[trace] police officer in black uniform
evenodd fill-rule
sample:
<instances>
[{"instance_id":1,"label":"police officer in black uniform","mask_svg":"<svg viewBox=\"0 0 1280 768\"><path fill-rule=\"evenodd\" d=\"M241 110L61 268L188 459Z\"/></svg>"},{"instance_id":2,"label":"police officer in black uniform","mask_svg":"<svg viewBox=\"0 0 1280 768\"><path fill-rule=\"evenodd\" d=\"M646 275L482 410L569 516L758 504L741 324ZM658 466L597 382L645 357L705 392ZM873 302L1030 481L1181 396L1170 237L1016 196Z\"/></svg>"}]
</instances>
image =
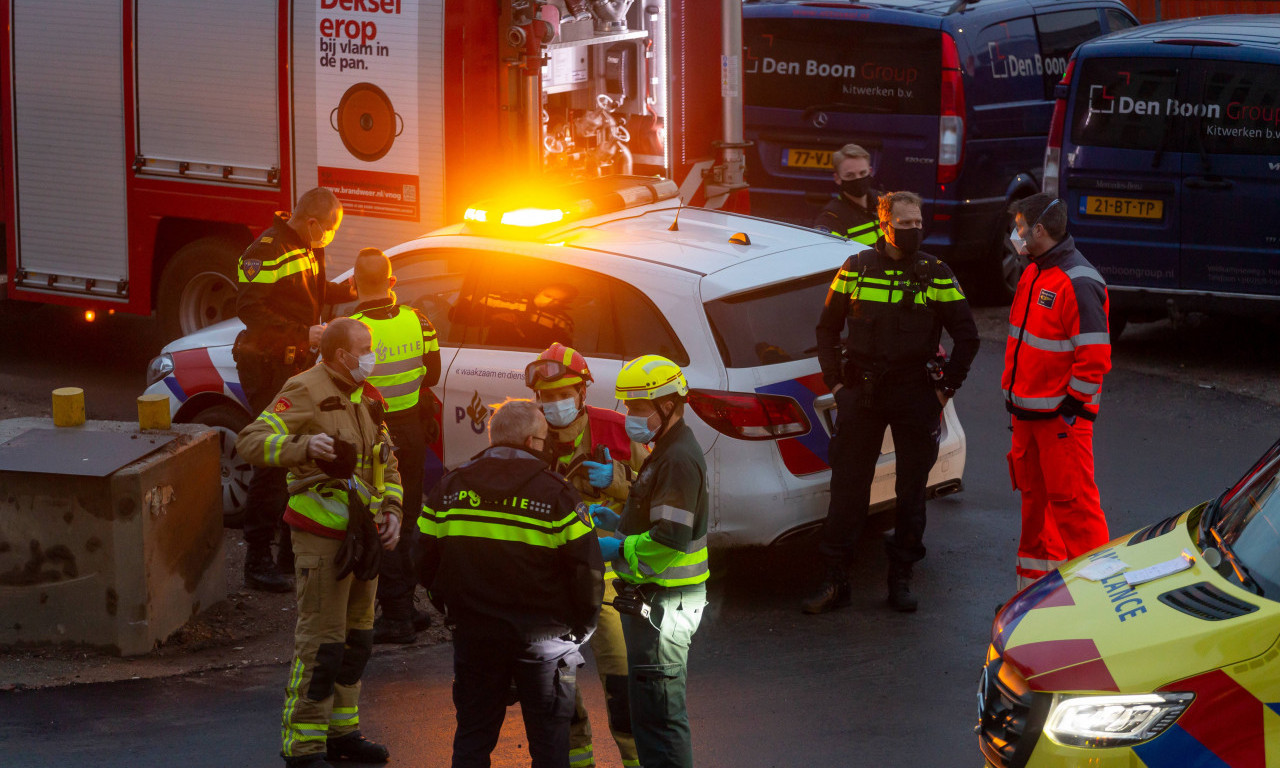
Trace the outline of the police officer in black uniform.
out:
<instances>
[{"instance_id":1,"label":"police officer in black uniform","mask_svg":"<svg viewBox=\"0 0 1280 768\"><path fill-rule=\"evenodd\" d=\"M819 547L827 571L820 589L801 604L805 613L820 613L850 604L847 570L867 516L872 482L886 427L891 428L896 457L896 528L886 539L889 564L889 605L900 611L915 611L918 602L909 589L913 563L924 557L925 499L929 471L937 458L941 410L963 382L979 347L977 327L968 303L949 267L919 249L923 236L920 197L910 192L896 192L880 197L879 216L885 235L873 247L848 258L837 274L828 293L816 330L822 374L837 401L837 426L830 444L831 500ZM938 358L940 335L944 326L954 342L951 358L943 364ZM847 359L842 359L840 334L847 323Z\"/></svg>"},{"instance_id":2,"label":"police officer in black uniform","mask_svg":"<svg viewBox=\"0 0 1280 768\"><path fill-rule=\"evenodd\" d=\"M434 600L441 602L454 629L454 699L457 720L451 768L487 768L503 723L510 684L515 679L533 768L566 768L569 764L569 726L575 707L575 676L583 661L579 648L595 628L603 593L603 563L599 541L577 491L550 468L556 458L548 449L548 426L540 407L531 400L509 400L498 407L489 419L490 448L444 477L429 495L420 517L419 576Z\"/></svg>"},{"instance_id":3,"label":"police officer in black uniform","mask_svg":"<svg viewBox=\"0 0 1280 768\"><path fill-rule=\"evenodd\" d=\"M815 221L815 228L859 243L871 248L883 234L879 225L877 204L880 193L872 189L873 172L868 151L858 145L850 143L832 154L833 177L840 193L826 205Z\"/></svg>"},{"instance_id":4,"label":"police officer in black uniform","mask_svg":"<svg viewBox=\"0 0 1280 768\"><path fill-rule=\"evenodd\" d=\"M242 253L238 266L237 314L247 328L237 338L232 351L240 382L252 412L256 414L271 404L287 379L312 366L323 329L322 306L353 298L351 286L330 284L325 277L324 248L331 242L344 216L342 205L328 188L314 188L301 195L294 212L277 212L271 225ZM243 533L247 548L244 573L246 587L283 593L293 588L282 572L293 573L292 552L287 540L280 545L280 571L273 562L270 548L288 501L285 467L254 467L244 505Z\"/></svg>"}]
</instances>

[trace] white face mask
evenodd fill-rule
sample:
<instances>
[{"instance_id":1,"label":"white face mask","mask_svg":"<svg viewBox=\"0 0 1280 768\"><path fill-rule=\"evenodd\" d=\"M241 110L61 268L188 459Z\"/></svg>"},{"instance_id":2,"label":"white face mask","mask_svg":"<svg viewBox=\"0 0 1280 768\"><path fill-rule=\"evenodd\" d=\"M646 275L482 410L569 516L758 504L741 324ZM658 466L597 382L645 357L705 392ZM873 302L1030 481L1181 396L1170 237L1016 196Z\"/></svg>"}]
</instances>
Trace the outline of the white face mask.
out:
<instances>
[{"instance_id":1,"label":"white face mask","mask_svg":"<svg viewBox=\"0 0 1280 768\"><path fill-rule=\"evenodd\" d=\"M358 362L356 369L350 369L352 379L357 383L363 382L368 376L372 375L376 360L376 356L371 350L369 353L363 354L357 358Z\"/></svg>"},{"instance_id":2,"label":"white face mask","mask_svg":"<svg viewBox=\"0 0 1280 768\"><path fill-rule=\"evenodd\" d=\"M1020 234L1016 225L1011 231L1009 237L1011 243L1014 247L1019 255L1026 257L1030 257L1030 252L1026 241Z\"/></svg>"},{"instance_id":3,"label":"white face mask","mask_svg":"<svg viewBox=\"0 0 1280 768\"><path fill-rule=\"evenodd\" d=\"M550 425L557 428L563 428L572 423L578 414L578 409L574 398L569 398L551 402L543 402L542 407L545 418Z\"/></svg>"}]
</instances>

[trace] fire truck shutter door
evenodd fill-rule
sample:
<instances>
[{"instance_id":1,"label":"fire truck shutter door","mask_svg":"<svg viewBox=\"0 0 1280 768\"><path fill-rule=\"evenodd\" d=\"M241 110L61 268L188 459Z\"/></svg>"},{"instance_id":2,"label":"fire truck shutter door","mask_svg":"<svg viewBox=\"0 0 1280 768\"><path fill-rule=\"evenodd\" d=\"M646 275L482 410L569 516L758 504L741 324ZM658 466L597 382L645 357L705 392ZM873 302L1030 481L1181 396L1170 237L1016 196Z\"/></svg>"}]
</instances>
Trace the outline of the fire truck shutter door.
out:
<instances>
[{"instance_id":1,"label":"fire truck shutter door","mask_svg":"<svg viewBox=\"0 0 1280 768\"><path fill-rule=\"evenodd\" d=\"M64 0L53 6L43 0L14 0L12 29L14 118L16 157L18 284L27 289L117 294L115 289L127 279L127 229L125 203L125 156L122 64L123 58L121 3L98 0Z\"/></svg>"},{"instance_id":2,"label":"fire truck shutter door","mask_svg":"<svg viewBox=\"0 0 1280 768\"><path fill-rule=\"evenodd\" d=\"M137 0L138 145L146 164L142 172L164 175L179 174L180 163L189 163L182 171L184 176L250 184L277 183L268 171L280 168L277 4L260 0L223 0L193 3L174 0Z\"/></svg>"}]
</instances>

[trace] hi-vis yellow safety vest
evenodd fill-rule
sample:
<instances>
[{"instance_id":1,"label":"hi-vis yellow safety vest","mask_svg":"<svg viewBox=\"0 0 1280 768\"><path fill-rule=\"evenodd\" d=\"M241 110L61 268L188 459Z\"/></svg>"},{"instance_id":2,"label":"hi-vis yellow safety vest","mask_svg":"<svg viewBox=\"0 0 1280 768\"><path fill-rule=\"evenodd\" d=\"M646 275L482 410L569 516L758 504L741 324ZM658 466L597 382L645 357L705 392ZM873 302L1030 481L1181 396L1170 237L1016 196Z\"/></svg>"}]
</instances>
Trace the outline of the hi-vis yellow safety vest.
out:
<instances>
[{"instance_id":1,"label":"hi-vis yellow safety vest","mask_svg":"<svg viewBox=\"0 0 1280 768\"><path fill-rule=\"evenodd\" d=\"M425 348L426 343L436 344L435 340L426 341L418 315L411 308L401 306L395 316L388 319L376 319L359 312L351 318L361 321L371 329L374 353L376 358L373 374L366 380L377 388L387 404L387 413L410 409L418 403L419 391L427 371L424 361L424 353L433 351Z\"/></svg>"}]
</instances>

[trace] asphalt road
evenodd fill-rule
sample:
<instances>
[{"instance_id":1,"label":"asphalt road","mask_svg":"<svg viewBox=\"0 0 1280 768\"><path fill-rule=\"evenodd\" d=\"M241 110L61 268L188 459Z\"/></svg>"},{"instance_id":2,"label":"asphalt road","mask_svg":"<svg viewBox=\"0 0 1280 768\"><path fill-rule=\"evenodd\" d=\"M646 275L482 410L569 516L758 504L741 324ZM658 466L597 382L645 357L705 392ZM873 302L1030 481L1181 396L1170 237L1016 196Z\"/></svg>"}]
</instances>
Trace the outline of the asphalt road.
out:
<instances>
[{"instance_id":1,"label":"asphalt road","mask_svg":"<svg viewBox=\"0 0 1280 768\"><path fill-rule=\"evenodd\" d=\"M976 720L975 681L987 643L993 608L1013 592L1018 497L1009 489L1005 458L1009 434L999 395L1000 345L986 344L958 404L970 444L963 493L930 503L929 556L916 570L920 613L901 616L883 607L885 556L873 536L862 542L853 608L818 617L801 616L796 603L817 577L809 541L725 557L711 588L712 602L691 653L690 710L699 765L738 768L806 766L971 766L981 763L972 729ZM0 762L9 768L73 765L185 768L278 766L279 718L286 668L276 665L170 679L0 694ZM1106 380L1104 407L1096 432L1097 473L1113 534L1119 535L1210 497L1234 481L1280 433L1277 410L1261 401L1121 367ZM376 653L366 675L361 711L366 734L389 745L396 765L446 766L452 729L449 647ZM518 716L511 712L493 763L499 766L528 765ZM598 727L604 723L602 694L593 677L584 674L586 699ZM620 765L601 727L596 745L601 766Z\"/></svg>"}]
</instances>

